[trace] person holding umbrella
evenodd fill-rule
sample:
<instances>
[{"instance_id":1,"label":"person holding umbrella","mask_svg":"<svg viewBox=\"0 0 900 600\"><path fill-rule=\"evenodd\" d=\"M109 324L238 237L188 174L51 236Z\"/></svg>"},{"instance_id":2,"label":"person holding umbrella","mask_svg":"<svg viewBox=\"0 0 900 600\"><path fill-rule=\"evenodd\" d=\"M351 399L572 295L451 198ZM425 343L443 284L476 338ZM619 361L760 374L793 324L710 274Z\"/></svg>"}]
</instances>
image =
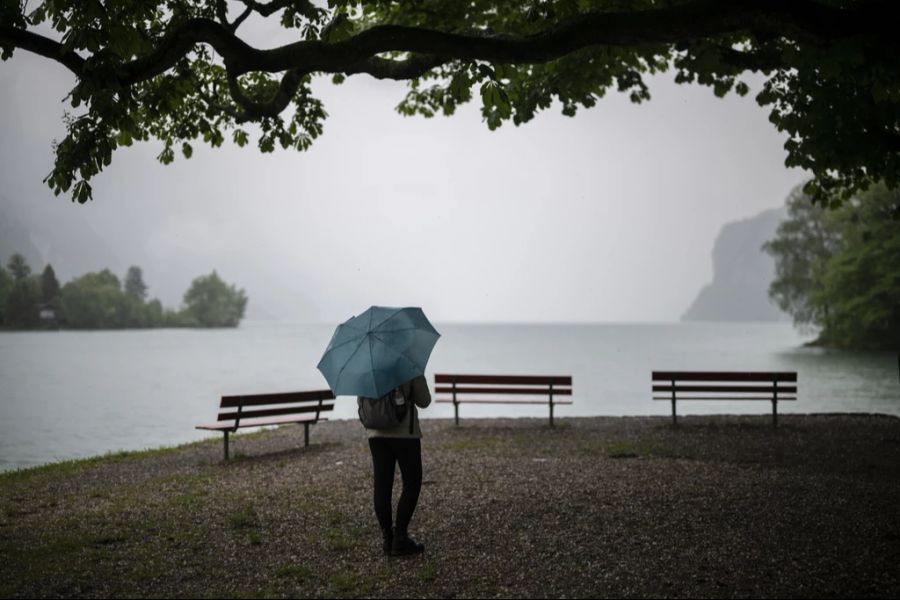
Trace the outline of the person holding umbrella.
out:
<instances>
[{"instance_id":1,"label":"person holding umbrella","mask_svg":"<svg viewBox=\"0 0 900 600\"><path fill-rule=\"evenodd\" d=\"M423 371L439 335L419 307L396 308L373 306L363 313L339 325L318 365L335 395L356 395L361 419L367 428L373 464L375 513L382 532L383 553L395 556L417 554L424 551L424 545L409 537L408 527L417 504L422 482L421 431L416 407L426 408L432 400ZM392 492L395 469L398 463L401 471L402 489L396 512L396 524L392 527Z\"/></svg>"},{"instance_id":2,"label":"person holding umbrella","mask_svg":"<svg viewBox=\"0 0 900 600\"><path fill-rule=\"evenodd\" d=\"M431 403L431 397L425 377L420 375L398 387L394 392L395 396L401 396L408 404L405 419L394 427L382 429L368 429L368 441L373 461L374 479L374 504L376 516L382 531L383 549L386 554L404 555L424 552L424 545L416 542L408 534L408 527L417 504L422 482L421 433L417 411L413 407L425 408ZM402 491L397 505L396 526L392 529L392 493L395 471L399 463L402 479Z\"/></svg>"}]
</instances>

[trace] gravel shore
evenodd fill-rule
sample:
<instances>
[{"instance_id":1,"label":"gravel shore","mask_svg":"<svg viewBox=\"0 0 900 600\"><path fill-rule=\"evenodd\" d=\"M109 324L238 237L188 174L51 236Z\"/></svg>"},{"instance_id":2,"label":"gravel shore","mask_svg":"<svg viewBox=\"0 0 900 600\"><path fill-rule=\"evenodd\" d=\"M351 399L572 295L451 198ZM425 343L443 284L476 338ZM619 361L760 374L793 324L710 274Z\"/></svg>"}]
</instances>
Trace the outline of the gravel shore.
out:
<instances>
[{"instance_id":1,"label":"gravel shore","mask_svg":"<svg viewBox=\"0 0 900 600\"><path fill-rule=\"evenodd\" d=\"M311 428L311 447L303 448L303 427L291 426L232 437L232 461L223 462L221 436L175 448L117 455L0 475L0 594L4 597L720 597L895 597L900 596L900 418L875 415L780 415L777 430L766 416L686 416L673 429L667 417L559 418L553 430L542 419L464 419L458 428L449 420L422 420L424 487L409 533L427 546L423 557L385 559L372 505L371 462L364 429L357 421L332 421Z\"/></svg>"}]
</instances>

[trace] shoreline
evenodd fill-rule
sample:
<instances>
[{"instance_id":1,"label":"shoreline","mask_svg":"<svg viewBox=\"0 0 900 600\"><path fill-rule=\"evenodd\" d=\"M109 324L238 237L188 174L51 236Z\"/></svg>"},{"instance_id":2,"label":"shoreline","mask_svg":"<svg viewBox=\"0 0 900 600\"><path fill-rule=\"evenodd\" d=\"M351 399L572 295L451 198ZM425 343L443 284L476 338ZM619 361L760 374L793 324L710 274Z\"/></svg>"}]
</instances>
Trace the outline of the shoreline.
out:
<instances>
[{"instance_id":1,"label":"shoreline","mask_svg":"<svg viewBox=\"0 0 900 600\"><path fill-rule=\"evenodd\" d=\"M88 456L57 460L42 464L19 467L0 471L0 484L4 477L28 476L32 474L40 474L44 468L51 471L75 469L105 460L133 459L158 453L173 452L195 445L215 442L222 443L222 434L212 434L201 439L173 444L167 444L136 449L123 449L111 450ZM779 419L783 416L826 417L842 416L859 417L891 418L900 420L900 416L890 413L863 411L833 411L805 413L779 412ZM641 419L660 418L671 422L671 416L657 415L608 415L561 417L557 415L554 420L609 419ZM770 415L762 414L749 415L741 413L701 413L699 414L678 414L679 423L686 418L699 418L758 417L771 419ZM524 417L475 417L463 418L461 425L468 421L522 420L547 421L545 417L522 416ZM253 431L240 431L230 434L230 440L241 439L245 436L253 437L285 426L268 426L264 429ZM434 417L422 416L421 421L453 422L453 417ZM357 422L357 416L344 418L330 419L324 422ZM316 430L314 425L311 432Z\"/></svg>"},{"instance_id":2,"label":"shoreline","mask_svg":"<svg viewBox=\"0 0 900 600\"><path fill-rule=\"evenodd\" d=\"M384 559L371 505L371 461L361 425L353 420L324 422L311 428L309 448L302 447L302 427L280 427L233 436L231 461L223 462L221 435L178 445L59 462L0 473L0 592L4 597L197 596L235 597L354 596L397 597L558 596L896 596L900 591L900 508L900 417L875 413L783 414L774 429L767 415L685 415L673 429L669 417L560 417L552 430L544 418L462 419L459 429L448 419L422 419L424 484L410 534L426 544L426 555L412 559Z\"/></svg>"}]
</instances>

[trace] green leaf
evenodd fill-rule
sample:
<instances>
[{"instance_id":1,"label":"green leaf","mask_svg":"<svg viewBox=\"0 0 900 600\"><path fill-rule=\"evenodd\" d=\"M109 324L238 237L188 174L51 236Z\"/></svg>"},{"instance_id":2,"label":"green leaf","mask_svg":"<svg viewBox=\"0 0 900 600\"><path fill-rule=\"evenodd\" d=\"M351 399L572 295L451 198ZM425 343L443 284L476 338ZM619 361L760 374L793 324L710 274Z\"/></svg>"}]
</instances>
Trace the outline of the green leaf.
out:
<instances>
[{"instance_id":1,"label":"green leaf","mask_svg":"<svg viewBox=\"0 0 900 600\"><path fill-rule=\"evenodd\" d=\"M174 161L174 153L171 147L167 145L163 150L157 157L157 158L162 164L167 165Z\"/></svg>"}]
</instances>

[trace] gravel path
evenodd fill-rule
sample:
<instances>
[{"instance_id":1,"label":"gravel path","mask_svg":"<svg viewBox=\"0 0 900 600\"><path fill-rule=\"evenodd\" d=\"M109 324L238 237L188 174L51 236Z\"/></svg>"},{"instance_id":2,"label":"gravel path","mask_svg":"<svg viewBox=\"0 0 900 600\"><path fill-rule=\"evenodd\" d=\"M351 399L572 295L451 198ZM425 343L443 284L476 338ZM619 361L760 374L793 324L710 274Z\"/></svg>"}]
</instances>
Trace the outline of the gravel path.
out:
<instances>
[{"instance_id":1,"label":"gravel path","mask_svg":"<svg viewBox=\"0 0 900 600\"><path fill-rule=\"evenodd\" d=\"M424 557L383 558L371 500L371 463L364 430L356 421L332 421L312 428L310 448L302 448L303 427L287 427L233 437L231 462L223 463L221 437L166 450L120 455L0 476L0 596L7 597L486 597L897 597L900 593L900 418L871 415L780 415L776 430L765 416L682 417L676 430L665 417L609 417L559 419L553 430L542 419L466 419L458 429L451 420L422 420L424 484L410 534L427 545Z\"/></svg>"}]
</instances>

